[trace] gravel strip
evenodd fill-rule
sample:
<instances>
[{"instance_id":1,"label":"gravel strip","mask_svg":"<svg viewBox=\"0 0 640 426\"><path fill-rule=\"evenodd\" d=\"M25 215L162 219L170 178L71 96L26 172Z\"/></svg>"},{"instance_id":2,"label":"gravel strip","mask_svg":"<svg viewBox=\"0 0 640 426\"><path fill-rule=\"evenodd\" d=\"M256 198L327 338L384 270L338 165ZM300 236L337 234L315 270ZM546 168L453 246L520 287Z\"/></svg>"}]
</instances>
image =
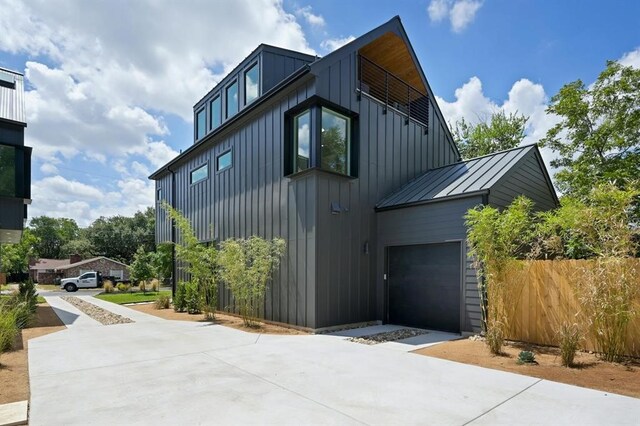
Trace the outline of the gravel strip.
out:
<instances>
[{"instance_id":1,"label":"gravel strip","mask_svg":"<svg viewBox=\"0 0 640 426\"><path fill-rule=\"evenodd\" d=\"M346 340L367 345L373 345L381 343L395 341L409 338L430 333L428 331L419 329L402 329L398 330L385 332L364 336L358 337L353 337Z\"/></svg>"},{"instance_id":2,"label":"gravel strip","mask_svg":"<svg viewBox=\"0 0 640 426\"><path fill-rule=\"evenodd\" d=\"M129 318L113 313L98 306L76 297L70 296L61 296L62 299L71 304L93 319L104 325L108 325L130 323L135 322Z\"/></svg>"}]
</instances>

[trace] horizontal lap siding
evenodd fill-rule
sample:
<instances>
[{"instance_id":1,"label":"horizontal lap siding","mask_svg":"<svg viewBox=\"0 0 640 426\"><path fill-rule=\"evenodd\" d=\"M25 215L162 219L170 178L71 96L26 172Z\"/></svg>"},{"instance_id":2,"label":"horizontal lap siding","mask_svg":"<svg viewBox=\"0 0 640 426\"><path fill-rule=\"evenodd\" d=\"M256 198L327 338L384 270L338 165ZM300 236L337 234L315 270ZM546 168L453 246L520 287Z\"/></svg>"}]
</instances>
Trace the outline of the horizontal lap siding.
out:
<instances>
[{"instance_id":1,"label":"horizontal lap siding","mask_svg":"<svg viewBox=\"0 0 640 426\"><path fill-rule=\"evenodd\" d=\"M313 81L292 89L255 113L253 119L224 135L210 148L194 156L185 163L176 167L176 206L190 221L199 239L204 241L246 238L255 235L267 238L282 237L287 243L287 252L269 287L261 316L270 320L314 328L315 284L315 181L313 177L293 181L283 177L283 118L286 111L315 93ZM191 171L207 161L209 165L209 178L193 185L189 181ZM233 166L220 172L215 171L216 157L230 149L233 153ZM220 288L219 308L235 310L231 294L227 289ZM178 281L188 279L184 271L178 270ZM158 184L163 185L164 177Z\"/></svg>"},{"instance_id":2,"label":"horizontal lap siding","mask_svg":"<svg viewBox=\"0 0 640 426\"><path fill-rule=\"evenodd\" d=\"M317 81L317 92L319 96L343 107L358 113L359 131L359 157L358 178L351 179L318 172L317 291L317 326L322 327L381 319L378 309L379 297L376 287L376 251L379 246L375 205L382 198L432 168L455 162L457 158L443 126L438 120L431 104L429 133L425 134L424 127L411 120L406 124L404 115L390 108L385 115L382 103L365 95L358 100L356 91L357 55L352 52L321 71ZM331 214L331 202L340 204L342 211L338 214Z\"/></svg>"},{"instance_id":3,"label":"horizontal lap siding","mask_svg":"<svg viewBox=\"0 0 640 426\"><path fill-rule=\"evenodd\" d=\"M385 284L383 279L385 256L385 247L419 244L440 243L449 240L459 240L463 242L462 258L463 268L462 279L463 309L464 317L462 327L462 331L479 331L481 326L480 303L475 269L471 260L467 258L466 229L464 222L464 216L468 210L482 203L482 197L472 197L463 199L446 201L393 210L378 212L378 231L379 235L378 248L376 253L378 266L377 275L378 308L380 317L384 317L384 292Z\"/></svg>"}]
</instances>

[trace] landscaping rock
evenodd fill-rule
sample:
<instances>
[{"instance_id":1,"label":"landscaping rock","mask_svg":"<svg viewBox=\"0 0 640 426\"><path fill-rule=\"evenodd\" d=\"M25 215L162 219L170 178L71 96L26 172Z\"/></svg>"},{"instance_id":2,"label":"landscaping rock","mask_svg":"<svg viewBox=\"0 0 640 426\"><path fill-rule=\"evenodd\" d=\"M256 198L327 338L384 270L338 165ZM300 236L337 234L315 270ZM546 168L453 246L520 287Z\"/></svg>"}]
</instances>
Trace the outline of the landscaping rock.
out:
<instances>
[{"instance_id":1,"label":"landscaping rock","mask_svg":"<svg viewBox=\"0 0 640 426\"><path fill-rule=\"evenodd\" d=\"M385 332L369 335L359 337L355 337L348 339L350 341L367 345L372 345L387 342L401 340L430 333L428 331L420 329L401 329L393 331Z\"/></svg>"},{"instance_id":2,"label":"landscaping rock","mask_svg":"<svg viewBox=\"0 0 640 426\"><path fill-rule=\"evenodd\" d=\"M111 312L77 297L69 296L61 296L62 299L71 304L86 314L90 317L104 325L108 325L129 323L133 323L133 320Z\"/></svg>"}]
</instances>

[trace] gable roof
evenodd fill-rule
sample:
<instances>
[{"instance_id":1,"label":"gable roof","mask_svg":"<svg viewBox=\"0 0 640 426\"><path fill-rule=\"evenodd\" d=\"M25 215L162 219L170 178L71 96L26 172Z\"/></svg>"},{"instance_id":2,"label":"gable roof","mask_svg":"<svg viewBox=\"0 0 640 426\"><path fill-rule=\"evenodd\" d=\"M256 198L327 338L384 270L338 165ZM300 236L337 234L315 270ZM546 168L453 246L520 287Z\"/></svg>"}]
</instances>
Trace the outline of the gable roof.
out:
<instances>
[{"instance_id":1,"label":"gable roof","mask_svg":"<svg viewBox=\"0 0 640 426\"><path fill-rule=\"evenodd\" d=\"M150 175L149 179L157 179L166 174L172 172L171 167L180 162L186 157L202 150L213 142L219 134L226 132L229 128L245 117L272 97L309 72L317 77L324 68L339 60L345 55L364 47L389 33L393 33L405 43L406 49L413 62L429 98L434 106L433 110L441 123L448 140L459 159L460 154L444 118L417 58L417 57L399 17L395 16L385 23L335 50L324 57L318 57L312 62L302 66L246 107L205 136L202 140L192 145ZM260 49L278 49L288 52L294 52L289 50L274 47L269 45L261 44L230 73L231 75L250 56ZM195 105L198 106L206 98L207 94ZM301 55L306 56L304 53L296 52ZM228 75L220 82L225 81Z\"/></svg>"},{"instance_id":2,"label":"gable roof","mask_svg":"<svg viewBox=\"0 0 640 426\"><path fill-rule=\"evenodd\" d=\"M513 169L520 160L529 154L540 155L537 145L533 144L495 153L430 170L406 184L397 191L382 199L376 206L376 210L382 210L417 204L422 204L439 200L485 194ZM545 168L544 173L552 194L555 198L555 193Z\"/></svg>"},{"instance_id":3,"label":"gable roof","mask_svg":"<svg viewBox=\"0 0 640 426\"><path fill-rule=\"evenodd\" d=\"M71 264L69 264L55 268L57 270L64 270L69 269L73 267L80 266L99 260L103 259L123 266L128 268L129 266L121 262L108 258L104 256L99 256L90 259L82 260L82 261Z\"/></svg>"},{"instance_id":4,"label":"gable roof","mask_svg":"<svg viewBox=\"0 0 640 426\"><path fill-rule=\"evenodd\" d=\"M34 265L30 265L29 268L31 270L52 270L70 264L70 259L48 259L42 258L38 259Z\"/></svg>"}]
</instances>

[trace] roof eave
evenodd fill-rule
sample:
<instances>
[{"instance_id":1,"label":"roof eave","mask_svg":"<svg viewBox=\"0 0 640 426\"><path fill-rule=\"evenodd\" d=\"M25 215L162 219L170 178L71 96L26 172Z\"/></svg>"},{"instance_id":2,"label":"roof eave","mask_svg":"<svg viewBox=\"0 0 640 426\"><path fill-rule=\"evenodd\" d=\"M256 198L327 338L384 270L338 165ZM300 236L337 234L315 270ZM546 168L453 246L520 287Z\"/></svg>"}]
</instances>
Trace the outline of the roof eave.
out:
<instances>
[{"instance_id":1,"label":"roof eave","mask_svg":"<svg viewBox=\"0 0 640 426\"><path fill-rule=\"evenodd\" d=\"M481 195L489 194L489 189L483 189L485 190L480 190L461 194L457 194L425 200L416 201L416 202L405 203L388 206L375 207L375 211L379 212L392 210L406 208L434 203L454 200L468 198Z\"/></svg>"}]
</instances>

